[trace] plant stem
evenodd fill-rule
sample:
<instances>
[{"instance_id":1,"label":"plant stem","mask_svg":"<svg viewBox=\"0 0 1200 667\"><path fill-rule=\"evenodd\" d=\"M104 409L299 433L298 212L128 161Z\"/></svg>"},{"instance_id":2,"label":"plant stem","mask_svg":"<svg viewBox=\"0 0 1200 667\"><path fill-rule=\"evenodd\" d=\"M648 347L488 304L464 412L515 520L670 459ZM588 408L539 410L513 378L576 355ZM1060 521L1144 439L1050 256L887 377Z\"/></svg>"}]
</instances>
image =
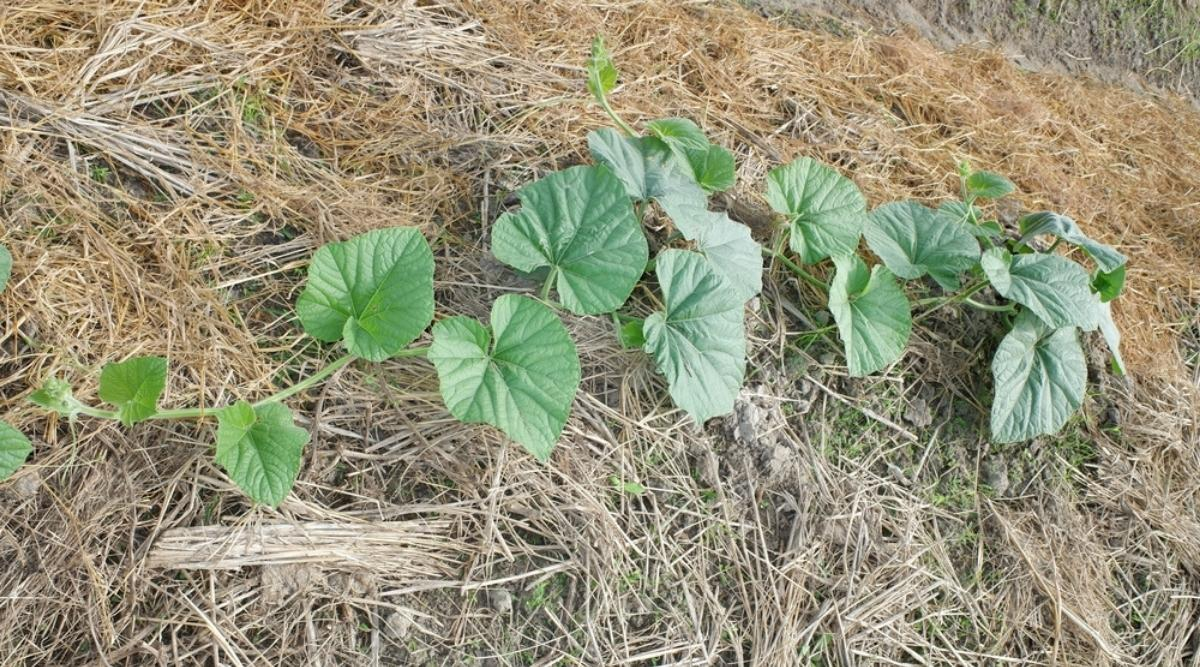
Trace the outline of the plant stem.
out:
<instances>
[{"instance_id":1,"label":"plant stem","mask_svg":"<svg viewBox=\"0 0 1200 667\"><path fill-rule=\"evenodd\" d=\"M623 119L618 116L609 103L606 95L601 95L599 100L603 109L619 128L627 135L631 137L637 137L638 133L629 125Z\"/></svg>"},{"instance_id":2,"label":"plant stem","mask_svg":"<svg viewBox=\"0 0 1200 667\"><path fill-rule=\"evenodd\" d=\"M951 303L969 300L969 297L987 287L989 283L986 279L981 279L958 293L940 297L932 297L916 301L914 305L921 306L932 305L933 307L917 316L913 318L914 323L924 319L943 307Z\"/></svg>"},{"instance_id":3,"label":"plant stem","mask_svg":"<svg viewBox=\"0 0 1200 667\"><path fill-rule=\"evenodd\" d=\"M557 267L552 267L549 272L544 282L540 291L540 299L545 302L549 302L549 296L553 283L557 276Z\"/></svg>"},{"instance_id":4,"label":"plant stem","mask_svg":"<svg viewBox=\"0 0 1200 667\"><path fill-rule=\"evenodd\" d=\"M102 419L114 420L114 421L118 419L118 413L115 411L108 411L89 406L79 405L78 410L79 414Z\"/></svg>"},{"instance_id":5,"label":"plant stem","mask_svg":"<svg viewBox=\"0 0 1200 667\"><path fill-rule=\"evenodd\" d=\"M825 283L810 273L788 258L784 253L764 247L762 251L765 256L774 258L806 282L823 293L828 293L828 288Z\"/></svg>"},{"instance_id":6,"label":"plant stem","mask_svg":"<svg viewBox=\"0 0 1200 667\"><path fill-rule=\"evenodd\" d=\"M280 402L319 383L341 368L348 364L356 358L348 354L341 357L322 368L312 375L286 389L280 391L254 404L254 407L260 407L271 402ZM428 348L409 348L393 356L417 356L418 350L421 355L426 352Z\"/></svg>"},{"instance_id":7,"label":"plant stem","mask_svg":"<svg viewBox=\"0 0 1200 667\"><path fill-rule=\"evenodd\" d=\"M978 309L991 312L1010 312L1016 307L1011 303L999 305L995 305L982 303L969 298L964 298L963 303Z\"/></svg>"}]
</instances>

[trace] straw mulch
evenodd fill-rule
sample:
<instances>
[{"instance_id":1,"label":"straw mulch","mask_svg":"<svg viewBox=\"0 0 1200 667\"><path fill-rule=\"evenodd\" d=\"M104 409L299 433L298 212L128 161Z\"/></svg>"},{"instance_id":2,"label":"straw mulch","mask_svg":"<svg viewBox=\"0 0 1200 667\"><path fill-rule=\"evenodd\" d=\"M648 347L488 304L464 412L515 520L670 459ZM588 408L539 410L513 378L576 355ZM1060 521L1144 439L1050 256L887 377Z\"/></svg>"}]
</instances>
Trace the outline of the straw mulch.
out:
<instances>
[{"instance_id":1,"label":"straw mulch","mask_svg":"<svg viewBox=\"0 0 1200 667\"><path fill-rule=\"evenodd\" d=\"M723 3L678 2L250 0L214 1L22 0L0 6L0 239L16 257L12 285L0 298L0 397L6 417L36 440L33 461L0 489L0 664L464 664L722 664L972 664L1181 665L1200 661L1200 441L1195 430L1200 246L1200 113L1180 100L1150 98L1080 80L1020 72L993 52L942 53L908 37L840 37L789 29ZM170 357L169 406L214 405L259 396L335 354L301 335L290 313L309 255L320 244L384 225L418 225L436 245L440 313L482 315L499 293L530 288L487 256L487 230L513 189L549 170L586 160L585 132L607 124L581 85L587 44L604 33L624 74L614 103L631 122L671 115L691 117L739 157L736 205L759 209L765 171L800 154L821 158L853 177L873 204L909 197L932 203L954 194L957 159L1012 176L1024 207L1060 210L1131 257L1128 290L1116 308L1134 381L1100 383L1121 414L1120 430L1101 429L1094 405L1081 423L1094 454L1079 475L949 507L932 500L923 477L887 466L903 446L936 460L944 438L894 427L923 371L937 371L944 390L974 398L957 362L986 373L986 339L949 341L934 329L919 333L913 353L890 374L854 389L833 359L799 382L785 373L785 339L803 328L788 313L818 305L778 270L751 318L756 376L732 426L753 417L760 428L695 430L668 403L645 358L618 350L604 321L578 317L569 322L583 356L585 385L554 461L539 465L487 429L457 425L439 403L431 367L413 359L347 369L294 405L314 434L296 492L278 512L248 506L211 460L212 424L116 425L49 420L23 400L46 376L61 375L90 401L101 365L141 353ZM861 460L829 454L855 404L871 406ZM966 442L964 469L979 466L988 446L982 437ZM1058 471L1063 462L1052 447L1034 446L1039 466ZM898 391L897 414L870 401ZM619 492L623 480L639 481L643 494ZM974 535L967 551L953 547L954 536Z\"/></svg>"}]
</instances>

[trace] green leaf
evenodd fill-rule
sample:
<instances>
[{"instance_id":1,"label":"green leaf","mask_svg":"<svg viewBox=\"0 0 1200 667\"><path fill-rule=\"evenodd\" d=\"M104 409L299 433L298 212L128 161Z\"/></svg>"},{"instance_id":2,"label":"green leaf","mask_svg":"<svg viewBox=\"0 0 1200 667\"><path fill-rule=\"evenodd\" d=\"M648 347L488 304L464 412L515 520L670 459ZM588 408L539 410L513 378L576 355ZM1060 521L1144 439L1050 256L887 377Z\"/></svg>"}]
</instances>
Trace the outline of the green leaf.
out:
<instances>
[{"instance_id":1,"label":"green leaf","mask_svg":"<svg viewBox=\"0 0 1200 667\"><path fill-rule=\"evenodd\" d=\"M665 142L653 137L628 137L610 128L592 131L588 136L589 149L596 160L608 167L623 185L628 197L640 201L645 201L670 196L684 196L704 200L707 195L697 183L691 173L687 173Z\"/></svg>"},{"instance_id":2,"label":"green leaf","mask_svg":"<svg viewBox=\"0 0 1200 667\"><path fill-rule=\"evenodd\" d=\"M615 476L610 476L610 483L618 490L631 495L640 495L646 492L645 486L635 481L623 481L619 478Z\"/></svg>"},{"instance_id":3,"label":"green leaf","mask_svg":"<svg viewBox=\"0 0 1200 667\"><path fill-rule=\"evenodd\" d=\"M1126 369L1120 350L1121 335L1112 317L1111 303L1102 301L1096 303L1098 329L1101 333L1111 354L1111 365L1113 372L1119 375L1125 375Z\"/></svg>"},{"instance_id":4,"label":"green leaf","mask_svg":"<svg viewBox=\"0 0 1200 667\"><path fill-rule=\"evenodd\" d=\"M700 254L682 250L665 250L657 257L656 270L666 310L653 313L644 322L646 349L668 382L670 394L674 402L701 425L711 417L730 413L744 377L746 356L743 302Z\"/></svg>"},{"instance_id":5,"label":"green leaf","mask_svg":"<svg viewBox=\"0 0 1200 667\"><path fill-rule=\"evenodd\" d=\"M607 168L596 166L578 166L548 175L518 192L523 207L519 212L502 214L493 227L492 251L499 261L526 273L547 266L553 271L562 304L570 311L579 314L593 314L614 311L626 301L644 270L648 255L647 241L620 182Z\"/></svg>"},{"instance_id":6,"label":"green leaf","mask_svg":"<svg viewBox=\"0 0 1200 667\"><path fill-rule=\"evenodd\" d=\"M166 387L167 359L160 357L135 357L124 362L106 364L101 373L99 391L101 399L118 407L118 417L123 424L129 426L153 416L157 411L157 402Z\"/></svg>"},{"instance_id":7,"label":"green leaf","mask_svg":"<svg viewBox=\"0 0 1200 667\"><path fill-rule=\"evenodd\" d=\"M215 461L224 468L234 482L253 500L274 507L282 503L292 489L300 467L303 449L310 437L307 431L294 425L291 411L280 403L270 403L255 407L245 401L240 401L217 412L218 423Z\"/></svg>"},{"instance_id":8,"label":"green leaf","mask_svg":"<svg viewBox=\"0 0 1200 667\"><path fill-rule=\"evenodd\" d=\"M296 308L304 329L316 339L328 342L344 341L347 350L355 356L378 362L393 356L418 337L433 320L433 259L429 245L420 231L413 228L398 227L369 232L340 243L329 244L316 251L308 272L308 284L298 300Z\"/></svg>"},{"instance_id":9,"label":"green leaf","mask_svg":"<svg viewBox=\"0 0 1200 667\"><path fill-rule=\"evenodd\" d=\"M73 396L72 387L68 382L58 378L48 378L40 388L36 390L29 396L29 400L40 407L73 419L80 411L82 404Z\"/></svg>"},{"instance_id":10,"label":"green leaf","mask_svg":"<svg viewBox=\"0 0 1200 667\"><path fill-rule=\"evenodd\" d=\"M856 185L833 169L810 158L800 158L787 165L773 169L768 175L767 200L774 210L787 216L790 224L790 247L806 263L815 263L826 257L854 254L866 219L866 201Z\"/></svg>"},{"instance_id":11,"label":"green leaf","mask_svg":"<svg viewBox=\"0 0 1200 667\"><path fill-rule=\"evenodd\" d=\"M749 228L730 219L727 214L708 210L705 201L688 198L666 197L658 202L675 223L684 238L695 242L697 251L707 259L712 269L725 280L744 303L761 291L762 283L763 261L761 246L753 240Z\"/></svg>"},{"instance_id":12,"label":"green leaf","mask_svg":"<svg viewBox=\"0 0 1200 667\"><path fill-rule=\"evenodd\" d=\"M566 329L554 312L541 303L527 297L509 294L498 298L491 309L490 329L472 318L457 316L440 321L433 327L433 342L428 354L438 373L442 398L452 415L465 423L483 423L495 426L541 461L548 459L566 423L580 380L581 371L576 349Z\"/></svg>"},{"instance_id":13,"label":"green leaf","mask_svg":"<svg viewBox=\"0 0 1200 667\"><path fill-rule=\"evenodd\" d=\"M979 171L971 174L966 180L967 193L979 198L990 199L999 199L1015 191L1015 186L1010 180L996 173L985 171Z\"/></svg>"},{"instance_id":14,"label":"green leaf","mask_svg":"<svg viewBox=\"0 0 1200 667\"><path fill-rule=\"evenodd\" d=\"M928 273L940 286L949 291L957 290L960 286L958 275L974 266L980 257L979 244L964 225L955 224L916 202L897 202L878 207L871 212L864 234L869 246L895 275L908 279L916 279Z\"/></svg>"},{"instance_id":15,"label":"green leaf","mask_svg":"<svg viewBox=\"0 0 1200 667\"><path fill-rule=\"evenodd\" d=\"M1123 290L1125 282L1126 266L1122 265L1113 271L1109 272L1105 272L1098 270L1093 274L1091 285L1092 290L1098 293L1102 302L1109 302L1116 298Z\"/></svg>"},{"instance_id":16,"label":"green leaf","mask_svg":"<svg viewBox=\"0 0 1200 667\"><path fill-rule=\"evenodd\" d=\"M587 87L589 91L600 103L604 105L606 95L614 89L619 74L605 45L603 37L598 35L594 38L591 48L591 53L587 66Z\"/></svg>"},{"instance_id":17,"label":"green leaf","mask_svg":"<svg viewBox=\"0 0 1200 667\"><path fill-rule=\"evenodd\" d=\"M11 271L13 263L12 257L6 246L0 245L0 292L3 292L11 276Z\"/></svg>"},{"instance_id":18,"label":"green leaf","mask_svg":"<svg viewBox=\"0 0 1200 667\"><path fill-rule=\"evenodd\" d=\"M1021 242L1027 244L1033 238L1040 235L1051 235L1080 247L1094 260L1102 272L1110 273L1125 265L1127 259L1124 255L1107 245L1094 240L1087 236L1073 219L1063 215L1051 212L1040 212L1024 216L1019 223L1022 235Z\"/></svg>"},{"instance_id":19,"label":"green leaf","mask_svg":"<svg viewBox=\"0 0 1200 667\"><path fill-rule=\"evenodd\" d=\"M688 165L695 181L706 192L718 192L727 190L735 185L735 160L733 154L720 146L710 145L703 150L689 149L685 151Z\"/></svg>"},{"instance_id":20,"label":"green leaf","mask_svg":"<svg viewBox=\"0 0 1200 667\"><path fill-rule=\"evenodd\" d=\"M964 226L972 235L978 238L997 238L1003 235L1003 230L996 221L981 221L982 213L977 207L969 206L964 202L959 200L950 200L942 203L936 211L939 218Z\"/></svg>"},{"instance_id":21,"label":"green leaf","mask_svg":"<svg viewBox=\"0 0 1200 667\"><path fill-rule=\"evenodd\" d=\"M648 132L671 146L675 146L682 149L705 150L709 146L709 142L701 129L691 120L684 118L668 118L649 122L646 126Z\"/></svg>"},{"instance_id":22,"label":"green leaf","mask_svg":"<svg viewBox=\"0 0 1200 667\"><path fill-rule=\"evenodd\" d=\"M645 344L645 337L643 329L644 321L639 319L634 319L623 324L618 327L618 339L624 349L641 349Z\"/></svg>"},{"instance_id":23,"label":"green leaf","mask_svg":"<svg viewBox=\"0 0 1200 667\"><path fill-rule=\"evenodd\" d=\"M25 435L4 421L0 421L0 481L7 479L25 463L32 451L31 443Z\"/></svg>"},{"instance_id":24,"label":"green leaf","mask_svg":"<svg viewBox=\"0 0 1200 667\"><path fill-rule=\"evenodd\" d=\"M1003 296L1025 306L1050 327L1078 326L1087 330L1095 329L1096 323L1088 275L1082 267L1061 256L1040 254L1011 255L1002 248L991 248L983 254L981 265L992 286Z\"/></svg>"},{"instance_id":25,"label":"green leaf","mask_svg":"<svg viewBox=\"0 0 1200 667\"><path fill-rule=\"evenodd\" d=\"M1083 401L1087 372L1085 359L1075 327L1052 328L1045 325L1033 312L1025 310L1018 315L1012 329L1000 343L992 362L995 392L991 415L992 438L999 443L1017 442L1058 432Z\"/></svg>"},{"instance_id":26,"label":"green leaf","mask_svg":"<svg viewBox=\"0 0 1200 667\"><path fill-rule=\"evenodd\" d=\"M834 258L836 272L830 287L829 308L836 322L845 349L850 375L857 377L866 375L884 368L900 358L904 351L912 329L910 306L905 294L888 269L878 265L869 271L863 261L856 255Z\"/></svg>"}]
</instances>

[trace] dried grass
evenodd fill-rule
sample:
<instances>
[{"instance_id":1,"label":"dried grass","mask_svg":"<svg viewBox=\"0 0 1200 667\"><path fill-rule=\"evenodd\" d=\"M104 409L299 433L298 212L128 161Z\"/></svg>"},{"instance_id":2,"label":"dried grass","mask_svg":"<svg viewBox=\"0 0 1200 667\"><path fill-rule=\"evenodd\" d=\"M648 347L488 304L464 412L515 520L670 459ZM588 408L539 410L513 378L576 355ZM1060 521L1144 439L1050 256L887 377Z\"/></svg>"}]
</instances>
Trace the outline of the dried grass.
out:
<instances>
[{"instance_id":1,"label":"dried grass","mask_svg":"<svg viewBox=\"0 0 1200 667\"><path fill-rule=\"evenodd\" d=\"M691 2L327 1L207 3L29 0L0 7L0 237L17 259L12 288L2 296L0 391L9 418L37 440L34 462L0 489L0 662L7 664L369 664L554 661L594 664L795 664L816 653L828 664L1199 664L1200 462L1195 386L1180 351L1198 332L1200 118L1193 107L1081 81L1019 72L996 54L966 50L947 55L909 37L837 37L774 26L734 7ZM756 379L733 425L757 413L762 429L694 431L668 403L644 358L616 350L603 321L572 321L585 366L585 389L554 462L536 465L486 429L455 425L438 402L432 368L420 361L347 369L310 396L304 412L315 435L296 494L277 512L249 508L210 461L210 426L150 425L128 431L109 425L47 421L21 400L45 376L66 375L91 399L99 366L138 353L171 358L170 405L215 404L267 393L280 377L312 367L329 352L300 336L289 315L305 260L319 244L383 225L418 224L437 242L441 311L481 315L498 293L528 288L486 257L486 231L512 189L546 170L585 160L584 133L606 122L580 86L585 47L595 32L607 34L625 76L615 100L629 120L690 115L738 154L741 183L733 203L755 209L765 170L800 153L832 162L854 177L873 203L912 196L932 203L953 193L956 159L1013 175L1026 206L1060 209L1131 257L1128 293L1117 310L1137 388L1110 387L1124 415L1120 437L1086 425L1098 457L1082 488L1063 484L952 510L932 504L924 478L886 472L908 442L897 410L870 403L876 393L917 391L912 370L945 379L947 392L976 399L960 360L977 364L983 340L944 345L925 332L906 364L847 399L872 411L863 460L830 454L848 385L837 367L817 364L805 394L782 370L804 296L778 272L754 317ZM167 554L201 566L235 535L388 532L388 526L422 526L410 544L312 546L313 564L268 556L292 542L268 542L251 567L160 571ZM948 541L969 527L980 535L970 567ZM642 482L643 495L615 492L612 479ZM945 444L923 434L918 452Z\"/></svg>"}]
</instances>

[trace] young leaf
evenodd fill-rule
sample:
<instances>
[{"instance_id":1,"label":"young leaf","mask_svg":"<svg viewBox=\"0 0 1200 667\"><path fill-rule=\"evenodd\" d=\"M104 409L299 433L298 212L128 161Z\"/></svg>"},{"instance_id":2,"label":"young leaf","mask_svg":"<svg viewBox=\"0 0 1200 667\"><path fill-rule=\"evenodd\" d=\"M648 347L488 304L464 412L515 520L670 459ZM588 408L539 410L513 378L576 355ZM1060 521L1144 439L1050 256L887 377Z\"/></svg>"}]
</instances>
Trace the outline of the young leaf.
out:
<instances>
[{"instance_id":1,"label":"young leaf","mask_svg":"<svg viewBox=\"0 0 1200 667\"><path fill-rule=\"evenodd\" d=\"M1075 327L1050 328L1030 311L1025 310L1018 315L1013 327L1000 344L993 359L992 368L995 384L995 394L991 415L992 438L999 443L1018 442L1057 432L1081 404L1085 389L1087 370L1084 356Z\"/></svg>"},{"instance_id":2,"label":"young leaf","mask_svg":"<svg viewBox=\"0 0 1200 667\"><path fill-rule=\"evenodd\" d=\"M768 175L767 200L774 210L787 216L790 224L790 246L800 257L804 263L814 263L830 256L852 255L856 250L866 218L866 201L856 185L833 169L810 158L800 158L789 164L773 169Z\"/></svg>"},{"instance_id":3,"label":"young leaf","mask_svg":"<svg viewBox=\"0 0 1200 667\"><path fill-rule=\"evenodd\" d=\"M153 416L157 411L157 402L166 387L167 359L160 357L135 357L124 362L107 364L101 371L99 393L101 399L118 407L118 417L124 425L129 426Z\"/></svg>"},{"instance_id":4,"label":"young leaf","mask_svg":"<svg viewBox=\"0 0 1200 667\"><path fill-rule=\"evenodd\" d=\"M997 238L1003 235L1003 230L996 221L981 221L982 213L977 207L969 206L961 200L950 200L942 203L937 210L938 218L964 227L969 233L978 238Z\"/></svg>"},{"instance_id":5,"label":"young leaf","mask_svg":"<svg viewBox=\"0 0 1200 667\"><path fill-rule=\"evenodd\" d=\"M1019 223L1022 235L1021 242L1027 244L1033 238L1040 235L1051 235L1080 247L1095 261L1100 271L1108 273L1114 272L1125 264L1127 259L1124 255L1107 245L1094 240L1084 234L1076 222L1067 216L1051 212L1040 212L1024 216Z\"/></svg>"},{"instance_id":6,"label":"young leaf","mask_svg":"<svg viewBox=\"0 0 1200 667\"><path fill-rule=\"evenodd\" d=\"M630 138L610 128L592 131L588 136L589 149L596 160L608 167L623 185L628 197L640 201L663 198L667 196L688 197L703 200L708 196L697 183L691 173L686 173L667 145L662 141L653 137Z\"/></svg>"},{"instance_id":7,"label":"young leaf","mask_svg":"<svg viewBox=\"0 0 1200 667\"><path fill-rule=\"evenodd\" d=\"M1111 365L1114 372L1119 375L1125 375L1126 369L1120 350L1121 335L1112 317L1111 308L1111 303L1102 301L1096 303L1098 328L1102 335L1111 354Z\"/></svg>"},{"instance_id":8,"label":"young leaf","mask_svg":"<svg viewBox=\"0 0 1200 667\"><path fill-rule=\"evenodd\" d=\"M566 329L554 312L541 303L527 297L509 294L496 299L491 312L490 329L472 318L459 315L440 321L433 327L433 342L427 356L438 372L442 397L451 414L465 423L486 423L499 429L541 461L548 459L564 427L580 381L581 371L576 349Z\"/></svg>"},{"instance_id":9,"label":"young leaf","mask_svg":"<svg viewBox=\"0 0 1200 667\"><path fill-rule=\"evenodd\" d=\"M591 48L591 53L587 67L588 74L587 87L590 93L603 105L607 94L612 91L615 86L618 77L618 73L604 42L603 37L598 35L594 38Z\"/></svg>"},{"instance_id":10,"label":"young leaf","mask_svg":"<svg viewBox=\"0 0 1200 667\"><path fill-rule=\"evenodd\" d=\"M413 228L398 227L369 232L340 243L329 244L316 251L309 268L307 285L297 302L296 309L305 331L319 340L330 342L342 340L350 354L372 361L382 361L396 354L419 336L433 319L433 259L429 245L420 231Z\"/></svg>"},{"instance_id":11,"label":"young leaf","mask_svg":"<svg viewBox=\"0 0 1200 667\"><path fill-rule=\"evenodd\" d=\"M665 250L657 257L656 270L666 310L653 313L644 322L646 349L668 381L669 392L674 402L701 425L711 417L730 413L745 374L746 345L744 327L743 302L711 268L705 258L696 253L679 250Z\"/></svg>"},{"instance_id":12,"label":"young leaf","mask_svg":"<svg viewBox=\"0 0 1200 667\"><path fill-rule=\"evenodd\" d=\"M636 319L626 322L618 327L618 339L624 349L640 349L645 345L644 324L643 320Z\"/></svg>"},{"instance_id":13,"label":"young leaf","mask_svg":"<svg viewBox=\"0 0 1200 667\"><path fill-rule=\"evenodd\" d=\"M895 275L907 279L916 279L928 273L947 291L959 289L958 274L968 270L980 259L979 244L964 225L955 224L916 202L897 202L878 207L870 213L864 235L871 249Z\"/></svg>"},{"instance_id":14,"label":"young leaf","mask_svg":"<svg viewBox=\"0 0 1200 667\"><path fill-rule=\"evenodd\" d=\"M1127 266L1123 265L1110 272L1105 272L1098 270L1093 274L1091 285L1092 290L1100 296L1101 301L1106 303L1111 301L1117 297L1123 290L1125 281L1126 267Z\"/></svg>"},{"instance_id":15,"label":"young leaf","mask_svg":"<svg viewBox=\"0 0 1200 667\"><path fill-rule=\"evenodd\" d=\"M983 254L981 265L992 286L1003 296L1025 306L1050 327L1078 326L1086 330L1093 330L1097 323L1087 273L1081 266L1061 256L1040 254L1011 255L1001 248L991 248Z\"/></svg>"},{"instance_id":16,"label":"young leaf","mask_svg":"<svg viewBox=\"0 0 1200 667\"><path fill-rule=\"evenodd\" d=\"M26 461L32 451L31 441L19 431L5 422L0 421L0 481L7 479Z\"/></svg>"},{"instance_id":17,"label":"young leaf","mask_svg":"<svg viewBox=\"0 0 1200 667\"><path fill-rule=\"evenodd\" d=\"M761 246L753 240L749 228L730 219L727 214L708 210L704 201L685 198L667 197L658 201L663 209L672 218L683 237L695 242L697 251L704 255L713 270L725 280L744 303L761 291L762 283L763 262Z\"/></svg>"},{"instance_id":18,"label":"young leaf","mask_svg":"<svg viewBox=\"0 0 1200 667\"><path fill-rule=\"evenodd\" d=\"M695 181L706 192L722 192L734 186L735 182L735 160L733 154L718 145L710 145L701 150L689 149L685 151L688 165Z\"/></svg>"},{"instance_id":19,"label":"young leaf","mask_svg":"<svg viewBox=\"0 0 1200 667\"><path fill-rule=\"evenodd\" d=\"M303 449L310 437L307 431L294 425L291 411L280 403L269 403L256 408L245 401L240 401L217 412L218 425L215 459L226 471L234 482L253 500L274 507L281 504L293 487L301 462Z\"/></svg>"},{"instance_id":20,"label":"young leaf","mask_svg":"<svg viewBox=\"0 0 1200 667\"><path fill-rule=\"evenodd\" d=\"M614 311L626 301L644 270L648 254L647 241L620 182L608 169L600 166L577 166L551 174L519 191L522 207L519 212L502 214L493 227L493 253L501 262L524 272L548 266L554 273L558 292L564 307L577 314L594 314Z\"/></svg>"},{"instance_id":21,"label":"young leaf","mask_svg":"<svg viewBox=\"0 0 1200 667\"><path fill-rule=\"evenodd\" d=\"M701 129L691 120L684 118L668 118L649 122L646 127L647 131L670 146L677 147L681 149L704 150L709 146L709 142Z\"/></svg>"},{"instance_id":22,"label":"young leaf","mask_svg":"<svg viewBox=\"0 0 1200 667\"><path fill-rule=\"evenodd\" d=\"M911 310L905 294L888 269L877 265L871 271L857 255L835 257L836 272L830 287L829 306L845 348L850 375L857 377L875 372L898 360L903 353L912 329Z\"/></svg>"},{"instance_id":23,"label":"young leaf","mask_svg":"<svg viewBox=\"0 0 1200 667\"><path fill-rule=\"evenodd\" d=\"M61 415L74 419L79 412L82 405L73 395L72 388L69 383L58 378L48 378L41 387L30 394L29 400L38 406Z\"/></svg>"},{"instance_id":24,"label":"young leaf","mask_svg":"<svg viewBox=\"0 0 1200 667\"><path fill-rule=\"evenodd\" d=\"M3 292L10 278L13 261L10 253L5 246L0 245L0 292Z\"/></svg>"},{"instance_id":25,"label":"young leaf","mask_svg":"<svg viewBox=\"0 0 1200 667\"><path fill-rule=\"evenodd\" d=\"M1010 180L996 173L985 171L971 173L966 180L967 194L984 199L999 199L1015 191L1015 186Z\"/></svg>"}]
</instances>

